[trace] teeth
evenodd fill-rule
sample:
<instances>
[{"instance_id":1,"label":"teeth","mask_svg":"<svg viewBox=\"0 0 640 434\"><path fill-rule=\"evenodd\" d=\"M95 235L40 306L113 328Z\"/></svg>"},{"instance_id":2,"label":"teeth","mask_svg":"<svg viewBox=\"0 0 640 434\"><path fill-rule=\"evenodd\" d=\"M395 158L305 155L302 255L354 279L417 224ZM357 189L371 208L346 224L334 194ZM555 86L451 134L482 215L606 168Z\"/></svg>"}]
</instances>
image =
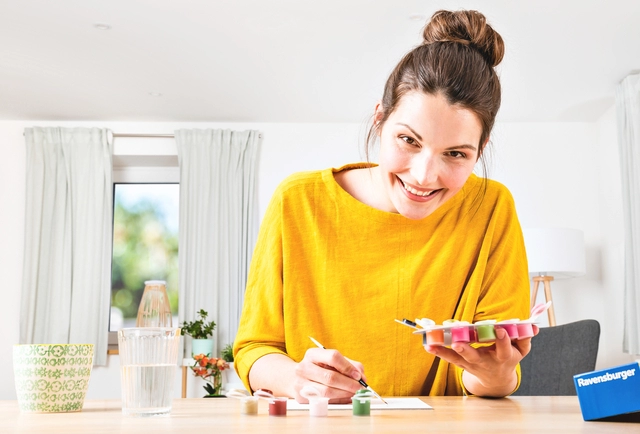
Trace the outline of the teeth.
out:
<instances>
[{"instance_id":1,"label":"teeth","mask_svg":"<svg viewBox=\"0 0 640 434\"><path fill-rule=\"evenodd\" d=\"M433 190L429 192L421 192L408 185L402 181L402 183L405 189L415 195L421 196L422 197L426 197L430 195L436 191L437 190Z\"/></svg>"}]
</instances>

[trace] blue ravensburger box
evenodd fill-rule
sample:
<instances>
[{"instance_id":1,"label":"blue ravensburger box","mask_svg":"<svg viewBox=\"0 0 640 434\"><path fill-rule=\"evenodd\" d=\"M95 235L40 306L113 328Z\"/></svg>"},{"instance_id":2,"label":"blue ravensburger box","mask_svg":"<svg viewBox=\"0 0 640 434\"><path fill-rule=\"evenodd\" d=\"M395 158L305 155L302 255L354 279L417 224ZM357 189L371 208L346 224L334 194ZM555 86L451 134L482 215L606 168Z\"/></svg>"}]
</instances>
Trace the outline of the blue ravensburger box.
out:
<instances>
[{"instance_id":1,"label":"blue ravensburger box","mask_svg":"<svg viewBox=\"0 0 640 434\"><path fill-rule=\"evenodd\" d=\"M640 421L640 364L632 363L626 365L575 375L574 382L578 397L584 421L599 420Z\"/></svg>"}]
</instances>

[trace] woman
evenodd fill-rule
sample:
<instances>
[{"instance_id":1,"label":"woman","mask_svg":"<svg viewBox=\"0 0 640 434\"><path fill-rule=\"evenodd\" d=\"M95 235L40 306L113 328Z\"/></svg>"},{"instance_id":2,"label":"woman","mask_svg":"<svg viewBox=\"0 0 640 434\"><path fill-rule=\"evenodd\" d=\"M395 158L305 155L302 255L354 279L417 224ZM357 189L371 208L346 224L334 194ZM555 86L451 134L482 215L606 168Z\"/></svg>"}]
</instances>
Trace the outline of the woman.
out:
<instances>
[{"instance_id":1,"label":"woman","mask_svg":"<svg viewBox=\"0 0 640 434\"><path fill-rule=\"evenodd\" d=\"M530 340L511 342L502 329L495 344L478 348L456 342L451 348L427 347L425 352L418 337L392 321L396 318L430 318L439 323L450 318L472 322L487 319L527 318L529 309L529 287L523 238L510 192L503 186L472 173L487 144L500 103L500 84L494 68L503 59L503 41L478 11L436 12L424 29L424 42L406 55L388 78L382 100L376 106L368 144L379 138L379 164L359 163L340 168L292 175L279 186L266 212L251 265L240 327L235 342L235 359L239 374L249 389L263 388L304 401L299 392L304 385L313 385L334 402L348 402L364 378L380 395L460 395L466 393L500 398L516 390L519 381L518 362L529 352ZM308 337L312 336L334 351L316 348Z\"/></svg>"}]
</instances>

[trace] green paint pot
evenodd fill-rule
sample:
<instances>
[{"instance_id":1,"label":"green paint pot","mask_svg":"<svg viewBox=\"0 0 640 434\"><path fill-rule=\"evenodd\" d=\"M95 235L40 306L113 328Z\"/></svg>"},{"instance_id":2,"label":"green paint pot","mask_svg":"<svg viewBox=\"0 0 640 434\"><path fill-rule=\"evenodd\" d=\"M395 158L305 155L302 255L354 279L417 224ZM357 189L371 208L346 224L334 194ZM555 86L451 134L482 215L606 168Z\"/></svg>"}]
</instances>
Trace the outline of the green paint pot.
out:
<instances>
[{"instance_id":1,"label":"green paint pot","mask_svg":"<svg viewBox=\"0 0 640 434\"><path fill-rule=\"evenodd\" d=\"M358 391L352 398L353 416L369 416L370 414L371 399L373 395L372 392L367 389L362 389Z\"/></svg>"},{"instance_id":2,"label":"green paint pot","mask_svg":"<svg viewBox=\"0 0 640 434\"><path fill-rule=\"evenodd\" d=\"M484 321L480 321L474 324L476 329L478 342L490 342L496 340L495 327L494 329L495 320L486 320Z\"/></svg>"}]
</instances>

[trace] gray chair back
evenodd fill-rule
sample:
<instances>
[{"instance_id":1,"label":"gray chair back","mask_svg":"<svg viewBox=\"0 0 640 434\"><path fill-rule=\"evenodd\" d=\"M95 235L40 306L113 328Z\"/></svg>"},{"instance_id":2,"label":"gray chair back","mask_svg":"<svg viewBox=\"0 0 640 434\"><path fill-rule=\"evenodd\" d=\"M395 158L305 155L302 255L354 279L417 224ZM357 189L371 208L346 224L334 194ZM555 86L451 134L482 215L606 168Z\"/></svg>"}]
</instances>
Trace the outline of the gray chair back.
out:
<instances>
[{"instance_id":1,"label":"gray chair back","mask_svg":"<svg viewBox=\"0 0 640 434\"><path fill-rule=\"evenodd\" d=\"M587 319L559 326L540 328L539 334L532 338L530 353L520 362L522 375L520 388L512 395L519 396L541 396L576 395L573 379L573 375L589 372L595 369L600 333L600 326L597 320Z\"/></svg>"}]
</instances>

